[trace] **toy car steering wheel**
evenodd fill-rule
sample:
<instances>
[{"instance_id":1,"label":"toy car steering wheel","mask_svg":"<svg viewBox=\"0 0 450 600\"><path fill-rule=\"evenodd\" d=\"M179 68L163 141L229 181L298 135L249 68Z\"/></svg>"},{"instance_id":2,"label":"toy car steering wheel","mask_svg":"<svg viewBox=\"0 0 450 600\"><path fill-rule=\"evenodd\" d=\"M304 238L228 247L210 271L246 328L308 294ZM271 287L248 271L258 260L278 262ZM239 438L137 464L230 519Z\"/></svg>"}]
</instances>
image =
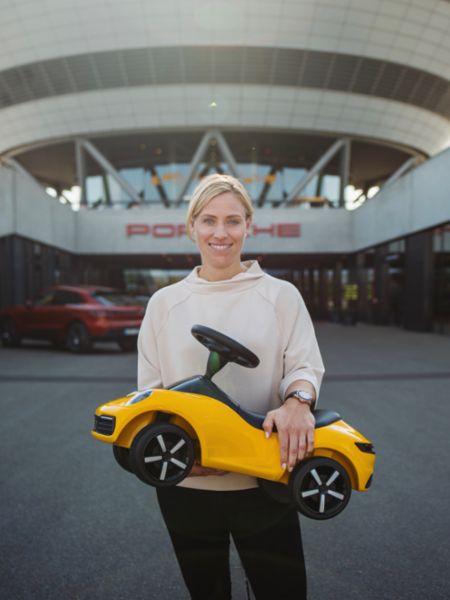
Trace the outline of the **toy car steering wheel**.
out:
<instances>
[{"instance_id":1,"label":"toy car steering wheel","mask_svg":"<svg viewBox=\"0 0 450 600\"><path fill-rule=\"evenodd\" d=\"M191 329L191 332L194 337L209 350L218 354L227 362L234 362L242 366L249 368L256 368L259 364L259 358L251 351L233 339L213 329L199 324L194 324Z\"/></svg>"}]
</instances>

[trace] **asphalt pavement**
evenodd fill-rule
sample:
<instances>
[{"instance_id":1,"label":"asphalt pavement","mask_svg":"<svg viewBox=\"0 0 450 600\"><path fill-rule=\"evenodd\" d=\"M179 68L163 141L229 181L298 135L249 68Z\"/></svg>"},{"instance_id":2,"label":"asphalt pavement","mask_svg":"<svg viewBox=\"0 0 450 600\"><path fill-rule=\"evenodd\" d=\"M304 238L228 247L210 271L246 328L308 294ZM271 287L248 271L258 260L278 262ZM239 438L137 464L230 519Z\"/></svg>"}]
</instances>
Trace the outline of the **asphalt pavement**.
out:
<instances>
[{"instance_id":1,"label":"asphalt pavement","mask_svg":"<svg viewBox=\"0 0 450 600\"><path fill-rule=\"evenodd\" d=\"M29 343L18 349L0 349L0 442L1 454L0 597L8 600L184 600L188 597L157 507L154 490L114 464L110 446L96 441L89 435L96 406L135 389L136 354L122 354L113 344L101 346L89 355L75 356L42 343ZM318 323L316 329L327 370L319 406L334 409L376 444L377 461L373 487L366 493L354 493L344 513L324 523L301 518L309 584L309 600L434 600L450 598L450 432L450 337L407 332L394 328ZM232 559L233 600L246 600L244 573L234 552Z\"/></svg>"}]
</instances>

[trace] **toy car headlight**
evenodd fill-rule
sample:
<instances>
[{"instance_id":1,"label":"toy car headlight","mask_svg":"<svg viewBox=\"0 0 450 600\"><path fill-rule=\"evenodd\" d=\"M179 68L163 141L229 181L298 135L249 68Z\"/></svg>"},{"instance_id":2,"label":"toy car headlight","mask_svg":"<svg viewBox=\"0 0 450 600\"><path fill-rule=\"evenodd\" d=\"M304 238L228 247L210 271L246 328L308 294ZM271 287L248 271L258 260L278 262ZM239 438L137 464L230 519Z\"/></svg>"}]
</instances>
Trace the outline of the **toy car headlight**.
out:
<instances>
[{"instance_id":1,"label":"toy car headlight","mask_svg":"<svg viewBox=\"0 0 450 600\"><path fill-rule=\"evenodd\" d=\"M132 395L130 398L126 403L127 406L135 404L144 400L149 397L152 393L153 390L147 390L143 392L138 392Z\"/></svg>"}]
</instances>

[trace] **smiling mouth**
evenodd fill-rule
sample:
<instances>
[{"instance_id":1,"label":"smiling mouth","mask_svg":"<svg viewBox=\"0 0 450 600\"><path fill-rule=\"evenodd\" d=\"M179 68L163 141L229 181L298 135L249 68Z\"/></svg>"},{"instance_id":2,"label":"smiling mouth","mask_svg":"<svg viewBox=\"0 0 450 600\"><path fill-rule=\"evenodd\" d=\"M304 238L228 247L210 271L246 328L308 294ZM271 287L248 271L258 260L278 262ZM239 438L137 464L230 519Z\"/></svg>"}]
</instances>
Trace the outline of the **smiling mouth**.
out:
<instances>
[{"instance_id":1,"label":"smiling mouth","mask_svg":"<svg viewBox=\"0 0 450 600\"><path fill-rule=\"evenodd\" d=\"M214 244L210 243L209 246L214 249L217 250L225 250L229 248L231 248L231 244Z\"/></svg>"}]
</instances>

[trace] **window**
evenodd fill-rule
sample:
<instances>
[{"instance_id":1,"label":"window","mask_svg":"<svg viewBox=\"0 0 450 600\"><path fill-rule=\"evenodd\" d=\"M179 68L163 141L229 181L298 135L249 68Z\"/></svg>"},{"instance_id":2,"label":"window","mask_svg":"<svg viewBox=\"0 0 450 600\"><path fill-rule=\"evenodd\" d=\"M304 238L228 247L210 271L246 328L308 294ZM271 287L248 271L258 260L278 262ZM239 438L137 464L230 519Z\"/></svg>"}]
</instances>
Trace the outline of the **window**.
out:
<instances>
[{"instance_id":1,"label":"window","mask_svg":"<svg viewBox=\"0 0 450 600\"><path fill-rule=\"evenodd\" d=\"M54 305L79 304L85 303L83 297L79 294L75 292L66 290L57 290L54 295L52 303Z\"/></svg>"}]
</instances>

